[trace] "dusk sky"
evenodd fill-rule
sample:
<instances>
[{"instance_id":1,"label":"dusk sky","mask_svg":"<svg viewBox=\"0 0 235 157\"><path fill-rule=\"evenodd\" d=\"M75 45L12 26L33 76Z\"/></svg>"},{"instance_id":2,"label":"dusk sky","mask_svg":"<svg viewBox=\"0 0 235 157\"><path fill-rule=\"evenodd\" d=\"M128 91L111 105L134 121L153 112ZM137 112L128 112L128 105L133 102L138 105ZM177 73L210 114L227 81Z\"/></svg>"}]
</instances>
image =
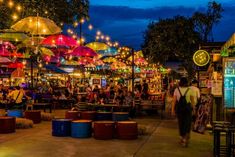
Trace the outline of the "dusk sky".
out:
<instances>
[{"instance_id":1,"label":"dusk sky","mask_svg":"<svg viewBox=\"0 0 235 157\"><path fill-rule=\"evenodd\" d=\"M90 23L94 26L95 30L99 30L105 34L109 35L113 41L118 41L121 45L125 45L133 47L136 49L140 49L140 46L143 42L143 33L146 29L149 22L154 21L160 18L169 18L173 17L177 15L190 16L196 11L205 11L207 7L209 0L111 0L90 0L90 8L89 12L90 18L89 24ZM213 33L215 41L226 41L232 34L235 30L235 17L234 19L235 11L235 0L218 0L215 2L221 3L224 9L223 16L219 24L214 28ZM87 39L95 37L94 36L95 31L91 32L84 29L84 33Z\"/></svg>"}]
</instances>

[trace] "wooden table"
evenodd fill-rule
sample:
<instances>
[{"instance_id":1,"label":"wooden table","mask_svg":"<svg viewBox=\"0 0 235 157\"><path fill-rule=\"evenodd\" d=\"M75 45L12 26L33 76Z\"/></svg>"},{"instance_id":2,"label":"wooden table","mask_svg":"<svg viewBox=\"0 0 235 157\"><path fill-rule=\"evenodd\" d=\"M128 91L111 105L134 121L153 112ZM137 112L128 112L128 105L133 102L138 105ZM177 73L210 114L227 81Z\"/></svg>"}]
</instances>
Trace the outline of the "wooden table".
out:
<instances>
[{"instance_id":1,"label":"wooden table","mask_svg":"<svg viewBox=\"0 0 235 157\"><path fill-rule=\"evenodd\" d=\"M52 104L51 103L39 102L41 103L38 102L36 103L34 103L33 106L43 106L43 109L45 113L47 108L48 109L49 109L51 114L52 110Z\"/></svg>"}]
</instances>

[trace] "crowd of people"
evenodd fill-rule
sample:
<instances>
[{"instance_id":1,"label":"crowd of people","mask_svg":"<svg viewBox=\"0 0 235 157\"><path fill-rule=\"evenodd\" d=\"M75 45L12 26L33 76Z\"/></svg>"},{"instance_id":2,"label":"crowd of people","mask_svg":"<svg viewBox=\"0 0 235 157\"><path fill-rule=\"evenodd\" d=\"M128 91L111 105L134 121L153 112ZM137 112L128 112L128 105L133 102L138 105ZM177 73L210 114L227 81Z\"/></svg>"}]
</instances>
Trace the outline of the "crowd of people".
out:
<instances>
[{"instance_id":1,"label":"crowd of people","mask_svg":"<svg viewBox=\"0 0 235 157\"><path fill-rule=\"evenodd\" d=\"M46 84L41 85L38 89L31 90L25 89L21 86L11 87L0 85L0 105L4 108L4 104L8 104L8 107L17 108L15 107L25 105L25 101L26 102L30 100L35 102L43 99L60 100L69 100L73 99L75 103L76 102L83 102L92 103L105 104L112 103L121 106L133 106L134 99L132 98L139 99L148 99L148 84L144 80L142 85L139 82L135 84L134 98L131 91L122 83L116 83L111 80L106 86L102 87L99 85L94 85L92 86L87 83L83 83L82 85L78 85L73 87L69 85L65 88L56 89L51 87L50 85Z\"/></svg>"}]
</instances>

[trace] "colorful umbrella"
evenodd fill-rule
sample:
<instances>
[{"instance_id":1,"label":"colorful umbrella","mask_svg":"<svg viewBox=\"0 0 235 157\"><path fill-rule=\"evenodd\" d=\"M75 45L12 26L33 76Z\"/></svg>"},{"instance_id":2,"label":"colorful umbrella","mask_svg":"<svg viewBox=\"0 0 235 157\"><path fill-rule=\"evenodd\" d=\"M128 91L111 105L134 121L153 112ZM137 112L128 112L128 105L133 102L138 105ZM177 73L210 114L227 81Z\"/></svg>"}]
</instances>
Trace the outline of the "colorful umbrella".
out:
<instances>
[{"instance_id":1,"label":"colorful umbrella","mask_svg":"<svg viewBox=\"0 0 235 157\"><path fill-rule=\"evenodd\" d=\"M16 63L12 63L8 65L8 68L23 68L24 67L22 63L18 62L14 62Z\"/></svg>"},{"instance_id":2,"label":"colorful umbrella","mask_svg":"<svg viewBox=\"0 0 235 157\"><path fill-rule=\"evenodd\" d=\"M78 46L78 47L74 49L71 53L68 54L71 55L75 57L92 57L97 56L97 53L92 49L88 47L84 46Z\"/></svg>"},{"instance_id":3,"label":"colorful umbrella","mask_svg":"<svg viewBox=\"0 0 235 157\"><path fill-rule=\"evenodd\" d=\"M50 49L43 47L39 47L39 51L44 55L51 56L55 56L55 55Z\"/></svg>"},{"instance_id":4,"label":"colorful umbrella","mask_svg":"<svg viewBox=\"0 0 235 157\"><path fill-rule=\"evenodd\" d=\"M103 62L107 63L111 63L119 61L115 58L113 57L105 57L103 60Z\"/></svg>"},{"instance_id":5,"label":"colorful umbrella","mask_svg":"<svg viewBox=\"0 0 235 157\"><path fill-rule=\"evenodd\" d=\"M0 46L0 56L10 56L11 54L11 52L7 50L3 45L1 48Z\"/></svg>"},{"instance_id":6,"label":"colorful umbrella","mask_svg":"<svg viewBox=\"0 0 235 157\"><path fill-rule=\"evenodd\" d=\"M28 37L25 33L21 32L17 32L13 30L8 30L4 31L4 32L0 34L0 39L5 40L3 41L8 41L17 42L22 41L28 38Z\"/></svg>"},{"instance_id":7,"label":"colorful umbrella","mask_svg":"<svg viewBox=\"0 0 235 157\"><path fill-rule=\"evenodd\" d=\"M106 50L110 47L104 43L100 42L92 42L87 44L86 45L86 46L96 51L102 50Z\"/></svg>"},{"instance_id":8,"label":"colorful umbrella","mask_svg":"<svg viewBox=\"0 0 235 157\"><path fill-rule=\"evenodd\" d=\"M71 37L63 35L64 34L59 34L57 35L52 35L48 37L43 40L42 39L41 45L47 46L50 47L74 47L78 46L78 44L76 40Z\"/></svg>"},{"instance_id":9,"label":"colorful umbrella","mask_svg":"<svg viewBox=\"0 0 235 157\"><path fill-rule=\"evenodd\" d=\"M149 63L142 57L138 58L136 58L134 62L136 65L147 65Z\"/></svg>"},{"instance_id":10,"label":"colorful umbrella","mask_svg":"<svg viewBox=\"0 0 235 157\"><path fill-rule=\"evenodd\" d=\"M103 56L113 56L117 55L118 51L116 48L112 47L110 48L109 48L105 50L98 51L97 53L102 55Z\"/></svg>"},{"instance_id":11,"label":"colorful umbrella","mask_svg":"<svg viewBox=\"0 0 235 157\"><path fill-rule=\"evenodd\" d=\"M0 57L0 63L2 64L11 63L12 61L6 57Z\"/></svg>"},{"instance_id":12,"label":"colorful umbrella","mask_svg":"<svg viewBox=\"0 0 235 157\"><path fill-rule=\"evenodd\" d=\"M11 78L24 78L25 76L24 70L20 68L18 68L11 73Z\"/></svg>"},{"instance_id":13,"label":"colorful umbrella","mask_svg":"<svg viewBox=\"0 0 235 157\"><path fill-rule=\"evenodd\" d=\"M60 28L51 20L50 19L37 16L33 17L34 16L29 16L19 21L12 26L10 27L13 29L17 31L19 31L29 33L33 35L46 35L57 34L61 32L62 32L61 28Z\"/></svg>"},{"instance_id":14,"label":"colorful umbrella","mask_svg":"<svg viewBox=\"0 0 235 157\"><path fill-rule=\"evenodd\" d=\"M42 41L42 40L46 39L43 37L32 37L25 39L23 42L24 45L29 46L39 45Z\"/></svg>"},{"instance_id":15,"label":"colorful umbrella","mask_svg":"<svg viewBox=\"0 0 235 157\"><path fill-rule=\"evenodd\" d=\"M81 57L78 59L78 63L81 65L87 65L93 63L94 61L92 58L88 57Z\"/></svg>"},{"instance_id":16,"label":"colorful umbrella","mask_svg":"<svg viewBox=\"0 0 235 157\"><path fill-rule=\"evenodd\" d=\"M126 64L122 62L118 61L117 62L113 62L110 67L112 67L110 68L114 70L119 69L126 69Z\"/></svg>"},{"instance_id":17,"label":"colorful umbrella","mask_svg":"<svg viewBox=\"0 0 235 157\"><path fill-rule=\"evenodd\" d=\"M72 61L74 60L68 61L66 60L60 64L65 65L72 65L76 66L77 65L81 65L76 61Z\"/></svg>"}]
</instances>

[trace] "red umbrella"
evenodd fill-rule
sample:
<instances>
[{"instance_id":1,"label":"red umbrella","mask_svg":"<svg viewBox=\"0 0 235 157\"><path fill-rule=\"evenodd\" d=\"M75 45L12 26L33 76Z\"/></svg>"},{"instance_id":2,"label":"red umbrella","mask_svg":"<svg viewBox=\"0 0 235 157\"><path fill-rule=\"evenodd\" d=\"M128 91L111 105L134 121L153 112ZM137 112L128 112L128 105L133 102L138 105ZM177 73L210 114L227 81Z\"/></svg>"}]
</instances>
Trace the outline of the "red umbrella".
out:
<instances>
[{"instance_id":1,"label":"red umbrella","mask_svg":"<svg viewBox=\"0 0 235 157\"><path fill-rule=\"evenodd\" d=\"M77 57L92 57L97 56L97 53L92 49L88 47L84 46L78 46L78 47L74 49L70 54L69 52L69 55Z\"/></svg>"},{"instance_id":2,"label":"red umbrella","mask_svg":"<svg viewBox=\"0 0 235 157\"><path fill-rule=\"evenodd\" d=\"M14 62L16 63L12 63L8 65L8 68L23 68L24 67L22 63L18 62Z\"/></svg>"},{"instance_id":3,"label":"red umbrella","mask_svg":"<svg viewBox=\"0 0 235 157\"><path fill-rule=\"evenodd\" d=\"M78 44L76 40L71 37L60 34L56 34L58 35L53 35L49 36L43 40L42 39L41 45L52 47L67 47L69 48L78 46Z\"/></svg>"}]
</instances>

